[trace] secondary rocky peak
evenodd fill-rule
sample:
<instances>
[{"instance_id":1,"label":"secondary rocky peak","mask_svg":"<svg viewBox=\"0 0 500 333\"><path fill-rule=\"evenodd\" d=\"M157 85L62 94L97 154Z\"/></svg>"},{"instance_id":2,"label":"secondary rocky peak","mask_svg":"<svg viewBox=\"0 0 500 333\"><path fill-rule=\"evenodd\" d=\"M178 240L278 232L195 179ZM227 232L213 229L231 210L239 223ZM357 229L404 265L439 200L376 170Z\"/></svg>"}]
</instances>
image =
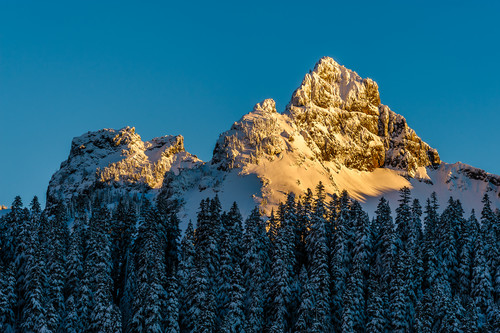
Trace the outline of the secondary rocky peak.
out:
<instances>
[{"instance_id":1,"label":"secondary rocky peak","mask_svg":"<svg viewBox=\"0 0 500 333\"><path fill-rule=\"evenodd\" d=\"M261 102L256 104L253 109L253 111L261 111L270 113L277 112L276 109L276 104L274 100L272 99L265 99L265 100Z\"/></svg>"},{"instance_id":2,"label":"secondary rocky peak","mask_svg":"<svg viewBox=\"0 0 500 333\"><path fill-rule=\"evenodd\" d=\"M193 167L202 162L195 156L185 152L183 137L169 135L155 138L149 141L143 141L133 127L126 127L119 130L107 129L87 133L73 139L68 159L61 164L60 170L55 173L50 181L47 193L48 202L60 199L68 200L75 196L85 193L93 188L112 187L120 187L127 190L134 189L143 191L160 188L163 182L164 176L167 171L178 173L181 169Z\"/></svg>"}]
</instances>

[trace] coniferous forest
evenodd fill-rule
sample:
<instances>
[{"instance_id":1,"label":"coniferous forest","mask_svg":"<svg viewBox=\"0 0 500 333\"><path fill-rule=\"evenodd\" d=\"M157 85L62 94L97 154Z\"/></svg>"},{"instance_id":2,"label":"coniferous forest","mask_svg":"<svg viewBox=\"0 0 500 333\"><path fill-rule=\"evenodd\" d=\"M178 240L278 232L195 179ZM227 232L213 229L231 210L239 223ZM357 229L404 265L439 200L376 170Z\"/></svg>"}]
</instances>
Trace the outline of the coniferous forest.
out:
<instances>
[{"instance_id":1,"label":"coniferous forest","mask_svg":"<svg viewBox=\"0 0 500 333\"><path fill-rule=\"evenodd\" d=\"M438 203L435 194L422 203L412 199L409 188L402 188L397 209L393 213L388 202L381 198L374 217L369 217L358 203L346 194L328 196L320 183L314 191L309 190L298 198L292 194L268 217L262 215L256 207L244 221L235 202L229 211L222 211L218 197L201 201L196 220L181 232L176 211L161 201L131 200L125 197L112 206L96 197L69 208L60 203L43 210L36 196L25 209L19 196L15 198L10 212L0 219L0 332L500 332L500 212L492 210L488 196L483 197L483 211L466 215L460 203L452 198L446 203Z\"/></svg>"}]
</instances>

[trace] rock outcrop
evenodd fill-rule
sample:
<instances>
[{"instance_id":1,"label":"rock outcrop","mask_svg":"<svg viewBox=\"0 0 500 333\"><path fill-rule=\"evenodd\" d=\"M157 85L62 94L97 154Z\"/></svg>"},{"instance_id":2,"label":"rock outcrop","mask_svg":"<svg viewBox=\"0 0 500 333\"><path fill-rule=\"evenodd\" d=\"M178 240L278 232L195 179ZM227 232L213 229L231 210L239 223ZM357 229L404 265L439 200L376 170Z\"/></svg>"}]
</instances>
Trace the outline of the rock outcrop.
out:
<instances>
[{"instance_id":1,"label":"rock outcrop","mask_svg":"<svg viewBox=\"0 0 500 333\"><path fill-rule=\"evenodd\" d=\"M61 164L60 170L55 173L50 181L47 193L48 202L60 199L68 200L77 195L87 193L94 188L111 187L129 190L147 191L153 189L158 189L163 185L164 176L167 171L178 173L181 169L194 167L201 162L197 157L185 151L182 136L166 136L155 138L150 141L143 141L133 127L126 127L120 130L105 129L94 132L89 132L73 139L68 159Z\"/></svg>"}]
</instances>

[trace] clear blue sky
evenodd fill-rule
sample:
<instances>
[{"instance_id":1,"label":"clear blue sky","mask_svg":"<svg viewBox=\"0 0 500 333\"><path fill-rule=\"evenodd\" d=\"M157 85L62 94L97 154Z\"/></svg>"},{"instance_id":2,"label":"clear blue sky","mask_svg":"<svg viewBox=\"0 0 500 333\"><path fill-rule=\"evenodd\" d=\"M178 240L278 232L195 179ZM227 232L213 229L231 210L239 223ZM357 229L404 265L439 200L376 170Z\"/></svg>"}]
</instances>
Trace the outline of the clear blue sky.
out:
<instances>
[{"instance_id":1,"label":"clear blue sky","mask_svg":"<svg viewBox=\"0 0 500 333\"><path fill-rule=\"evenodd\" d=\"M289 1L278 3L270 1L227 2L159 1L5 1L0 1L0 204L10 204L17 193L28 203L36 193L43 199L51 175L67 157L72 138L90 130L134 126L144 139L169 134L183 134L188 151L208 161L218 135L264 98L273 97L282 111L307 71L323 56L330 56L365 77L371 77L379 83L382 102L403 115L422 138L438 150L445 162L461 161L500 175L499 139L500 113L500 6L494 1L459 4L452 2L369 1L341 2Z\"/></svg>"}]
</instances>

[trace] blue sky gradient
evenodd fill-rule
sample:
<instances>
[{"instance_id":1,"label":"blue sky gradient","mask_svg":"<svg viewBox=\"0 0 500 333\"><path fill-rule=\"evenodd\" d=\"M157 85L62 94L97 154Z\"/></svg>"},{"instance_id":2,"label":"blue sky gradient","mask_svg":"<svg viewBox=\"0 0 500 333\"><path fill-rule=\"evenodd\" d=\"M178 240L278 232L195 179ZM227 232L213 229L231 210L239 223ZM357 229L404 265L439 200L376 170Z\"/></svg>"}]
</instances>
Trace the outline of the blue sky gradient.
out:
<instances>
[{"instance_id":1,"label":"blue sky gradient","mask_svg":"<svg viewBox=\"0 0 500 333\"><path fill-rule=\"evenodd\" d=\"M188 151L208 161L218 135L264 98L275 98L279 110L283 110L304 76L321 56L330 56L362 76L372 78L379 84L382 102L403 115L420 136L440 153L442 160L449 162L460 161L500 175L499 139L500 113L500 26L498 22L500 6L497 2L475 2L470 4L394 1L321 2L311 1L192 2L62 1L7 1L0 2L0 204L10 205L15 195L19 193L27 204L35 194L43 199L50 177L67 157L72 138L90 130L134 126L143 139L169 134L183 134Z\"/></svg>"}]
</instances>

